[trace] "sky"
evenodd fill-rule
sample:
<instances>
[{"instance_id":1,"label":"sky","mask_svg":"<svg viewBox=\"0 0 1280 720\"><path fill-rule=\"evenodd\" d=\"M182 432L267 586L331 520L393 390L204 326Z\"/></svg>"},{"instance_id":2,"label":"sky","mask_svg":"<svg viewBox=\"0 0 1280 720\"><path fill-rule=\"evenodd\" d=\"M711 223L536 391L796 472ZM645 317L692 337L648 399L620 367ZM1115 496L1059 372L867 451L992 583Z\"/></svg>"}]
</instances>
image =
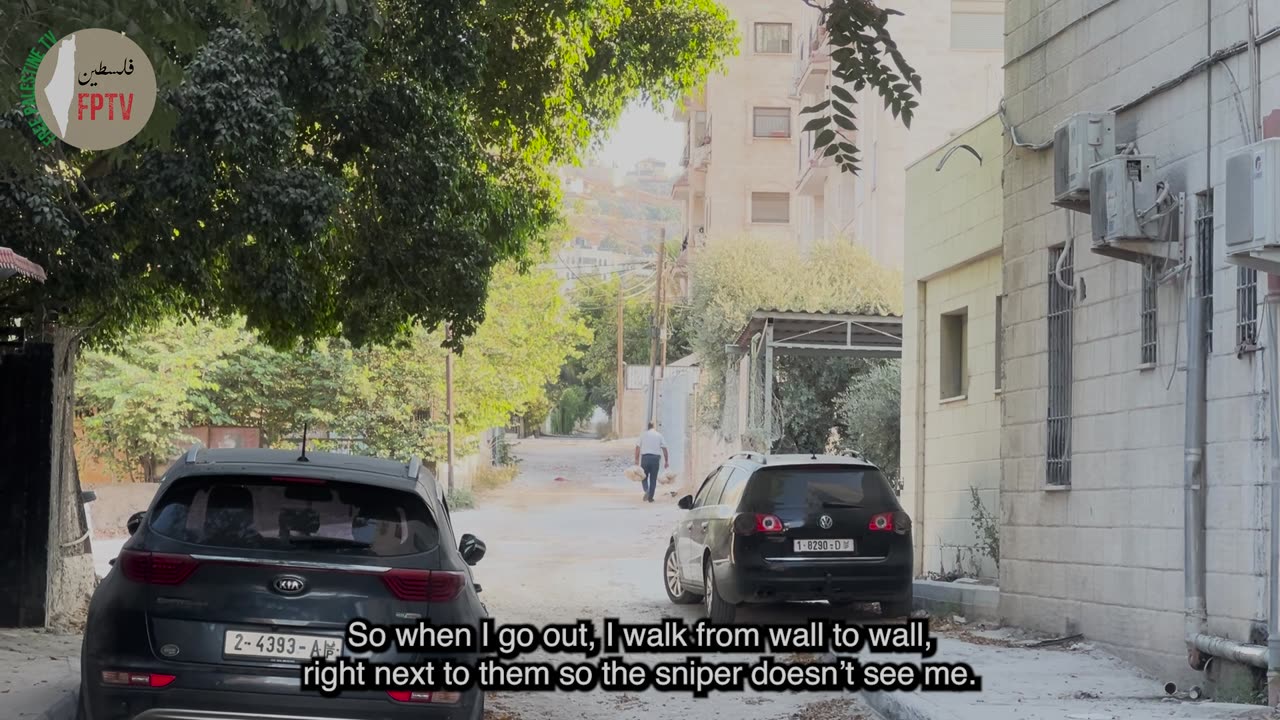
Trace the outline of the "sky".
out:
<instances>
[{"instance_id":1,"label":"sky","mask_svg":"<svg viewBox=\"0 0 1280 720\"><path fill-rule=\"evenodd\" d=\"M639 161L650 158L666 161L669 173L673 173L678 167L684 144L683 125L670 120L670 113L660 115L647 104L638 104L630 107L625 111L613 133L605 142L599 154L601 164L610 165L615 163L624 171L628 170Z\"/></svg>"}]
</instances>

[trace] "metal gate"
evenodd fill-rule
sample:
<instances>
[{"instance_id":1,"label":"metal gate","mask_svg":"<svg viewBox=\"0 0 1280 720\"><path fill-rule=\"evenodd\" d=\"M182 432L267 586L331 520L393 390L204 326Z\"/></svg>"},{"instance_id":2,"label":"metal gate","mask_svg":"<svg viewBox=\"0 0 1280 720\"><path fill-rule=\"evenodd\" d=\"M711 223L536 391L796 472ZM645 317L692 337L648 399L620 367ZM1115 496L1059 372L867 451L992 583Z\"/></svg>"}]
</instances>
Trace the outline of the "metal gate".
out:
<instances>
[{"instance_id":1,"label":"metal gate","mask_svg":"<svg viewBox=\"0 0 1280 720\"><path fill-rule=\"evenodd\" d=\"M47 578L49 540L52 412L53 408L53 345L40 343L29 343L22 345L0 345L0 549L0 584L5 590L0 596L0 627L42 627L46 622Z\"/></svg>"},{"instance_id":2,"label":"metal gate","mask_svg":"<svg viewBox=\"0 0 1280 720\"><path fill-rule=\"evenodd\" d=\"M678 372L670 372L674 368L669 368L667 376L659 381L657 388L659 394L657 419L659 428L667 442L671 468L681 475L677 483L685 481L690 470L688 461L690 448L689 434L691 430L691 416L694 385L697 379L697 373L683 368Z\"/></svg>"}]
</instances>

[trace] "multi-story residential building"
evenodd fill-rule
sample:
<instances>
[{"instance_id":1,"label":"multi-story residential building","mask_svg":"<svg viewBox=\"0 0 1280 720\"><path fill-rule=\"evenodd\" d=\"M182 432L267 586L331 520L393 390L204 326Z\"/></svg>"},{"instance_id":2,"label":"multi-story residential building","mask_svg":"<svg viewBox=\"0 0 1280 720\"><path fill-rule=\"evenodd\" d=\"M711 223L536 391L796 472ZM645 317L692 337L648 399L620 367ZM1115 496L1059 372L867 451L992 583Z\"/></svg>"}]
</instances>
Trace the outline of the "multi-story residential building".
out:
<instances>
[{"instance_id":1,"label":"multi-story residential building","mask_svg":"<svg viewBox=\"0 0 1280 720\"><path fill-rule=\"evenodd\" d=\"M1001 378L999 373L1001 304L1002 162L1005 141L999 118L992 114L974 127L920 159L906 170L906 219L902 361L902 502L912 517L918 572L930 576L996 578L996 559L985 543L985 517L999 518L1001 474L1000 443Z\"/></svg>"},{"instance_id":2,"label":"multi-story residential building","mask_svg":"<svg viewBox=\"0 0 1280 720\"><path fill-rule=\"evenodd\" d=\"M1259 275L1226 263L1223 210L1239 200L1226 192L1226 156L1261 136L1263 113L1280 104L1280 46L1269 40L1280 33L1256 31L1280 26L1280 4L1253 0L1085 0L1053 3L1012 2L1008 5L1005 82L1010 146L1003 165L1003 360L1000 612L1009 621L1063 633L1079 632L1170 677L1188 674L1189 644L1201 660L1233 644L1236 655L1264 665L1269 590L1278 580L1268 572L1268 509L1268 396L1263 353L1275 352L1274 339L1259 334ZM1055 127L1075 112L1114 110L1117 149L1151 157L1146 176L1163 182L1173 203L1155 213L1178 221L1161 226L1161 258L1131 261L1095 251L1089 215L1055 205ZM1208 353L1205 385L1188 382L1187 357ZM1184 520L1200 492L1205 499L1202 529ZM1203 441L1184 426L1200 409L1208 421ZM1089 207L1118 202L1117 192L1088 194ZM1188 330L1202 307L1209 321L1203 333ZM1195 562L1195 547L1204 547L1203 564Z\"/></svg>"},{"instance_id":3,"label":"multi-story residential building","mask_svg":"<svg viewBox=\"0 0 1280 720\"><path fill-rule=\"evenodd\" d=\"M675 119L686 121L687 137L684 158L685 170L674 184L673 196L684 201L688 244L695 250L700 244L750 236L790 240L795 237L792 204L796 171L793 144L798 131L797 106L793 94L793 53L806 6L798 0L723 0L743 34L740 54L727 60L725 72L707 78L703 88L676 110Z\"/></svg>"},{"instance_id":4,"label":"multi-story residential building","mask_svg":"<svg viewBox=\"0 0 1280 720\"><path fill-rule=\"evenodd\" d=\"M830 159L813 152L814 131L799 133L796 144L797 182L794 190L798 240L807 246L818 240L845 238L864 246L880 264L895 269L903 269L906 168L909 163L992 112L1002 93L1003 25L1003 0L887 0L879 5L903 12L889 21L889 30L905 56L921 76L923 88L913 122L908 129L885 106L872 87L856 93L857 132L853 134L862 159L859 177L841 172ZM810 9L797 42L792 93L803 109L830 98L830 84L843 82L832 76L831 49L817 9ZM809 116L800 117L801 128Z\"/></svg>"}]
</instances>

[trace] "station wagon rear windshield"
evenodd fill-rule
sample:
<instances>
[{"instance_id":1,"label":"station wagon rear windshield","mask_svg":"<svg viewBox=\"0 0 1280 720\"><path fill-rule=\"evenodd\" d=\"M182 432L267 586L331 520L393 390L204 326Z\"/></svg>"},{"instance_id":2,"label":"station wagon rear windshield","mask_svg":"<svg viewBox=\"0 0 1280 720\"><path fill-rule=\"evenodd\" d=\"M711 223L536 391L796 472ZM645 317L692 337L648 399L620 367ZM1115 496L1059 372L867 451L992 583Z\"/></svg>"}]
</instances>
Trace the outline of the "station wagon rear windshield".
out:
<instances>
[{"instance_id":1,"label":"station wagon rear windshield","mask_svg":"<svg viewBox=\"0 0 1280 720\"><path fill-rule=\"evenodd\" d=\"M190 543L229 549L334 552L349 556L384 557L409 555L428 551L437 547L440 533L427 505L414 493L348 482L257 476L208 475L177 480L165 493L148 520L150 529L162 536Z\"/></svg>"},{"instance_id":2,"label":"station wagon rear windshield","mask_svg":"<svg viewBox=\"0 0 1280 720\"><path fill-rule=\"evenodd\" d=\"M758 512L777 512L781 510L802 510L833 506L865 507L883 511L899 509L893 492L879 470L873 468L846 466L797 466L759 469L750 480L745 496L746 509Z\"/></svg>"}]
</instances>

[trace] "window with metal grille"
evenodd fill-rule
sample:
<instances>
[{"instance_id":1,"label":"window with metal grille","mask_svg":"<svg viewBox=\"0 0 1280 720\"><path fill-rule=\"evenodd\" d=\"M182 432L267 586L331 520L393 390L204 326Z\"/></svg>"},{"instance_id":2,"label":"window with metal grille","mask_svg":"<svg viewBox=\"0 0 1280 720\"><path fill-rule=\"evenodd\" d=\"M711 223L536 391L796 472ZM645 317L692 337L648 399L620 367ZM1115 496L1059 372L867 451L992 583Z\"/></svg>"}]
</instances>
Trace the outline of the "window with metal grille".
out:
<instances>
[{"instance_id":1,"label":"window with metal grille","mask_svg":"<svg viewBox=\"0 0 1280 720\"><path fill-rule=\"evenodd\" d=\"M1140 362L1145 365L1154 365L1157 361L1158 333L1157 300L1158 277L1155 264L1150 261L1142 264L1141 310L1141 345Z\"/></svg>"},{"instance_id":2,"label":"window with metal grille","mask_svg":"<svg viewBox=\"0 0 1280 720\"><path fill-rule=\"evenodd\" d=\"M1046 483L1051 486L1069 486L1071 479L1071 420L1073 292L1069 289L1073 284L1072 259L1069 254L1063 259L1064 247L1050 248L1048 280L1048 391L1046 461ZM1060 259L1064 263L1059 274L1057 265Z\"/></svg>"},{"instance_id":3,"label":"window with metal grille","mask_svg":"<svg viewBox=\"0 0 1280 720\"><path fill-rule=\"evenodd\" d=\"M1004 296L996 296L995 301L995 358L994 389L1001 392L1003 385L1003 326L1002 317Z\"/></svg>"},{"instance_id":4,"label":"window with metal grille","mask_svg":"<svg viewBox=\"0 0 1280 720\"><path fill-rule=\"evenodd\" d=\"M788 23L755 23L755 53L764 53L786 54L791 52L792 25Z\"/></svg>"},{"instance_id":5,"label":"window with metal grille","mask_svg":"<svg viewBox=\"0 0 1280 720\"><path fill-rule=\"evenodd\" d=\"M756 192L751 194L751 222L756 223L790 223L790 197L789 193L767 192Z\"/></svg>"},{"instance_id":6,"label":"window with metal grille","mask_svg":"<svg viewBox=\"0 0 1280 720\"><path fill-rule=\"evenodd\" d=\"M1257 347L1258 341L1258 320L1257 271L1249 268L1239 267L1237 277L1237 313L1236 336L1237 346L1242 349L1251 349Z\"/></svg>"},{"instance_id":7,"label":"window with metal grille","mask_svg":"<svg viewBox=\"0 0 1280 720\"><path fill-rule=\"evenodd\" d=\"M753 111L753 136L759 138L789 138L791 134L791 109L783 107L755 107Z\"/></svg>"},{"instance_id":8,"label":"window with metal grille","mask_svg":"<svg viewBox=\"0 0 1280 720\"><path fill-rule=\"evenodd\" d=\"M1196 297L1203 298L1205 315L1207 352L1213 353L1213 250L1214 228L1214 197L1212 189L1197 193L1196 241Z\"/></svg>"}]
</instances>

